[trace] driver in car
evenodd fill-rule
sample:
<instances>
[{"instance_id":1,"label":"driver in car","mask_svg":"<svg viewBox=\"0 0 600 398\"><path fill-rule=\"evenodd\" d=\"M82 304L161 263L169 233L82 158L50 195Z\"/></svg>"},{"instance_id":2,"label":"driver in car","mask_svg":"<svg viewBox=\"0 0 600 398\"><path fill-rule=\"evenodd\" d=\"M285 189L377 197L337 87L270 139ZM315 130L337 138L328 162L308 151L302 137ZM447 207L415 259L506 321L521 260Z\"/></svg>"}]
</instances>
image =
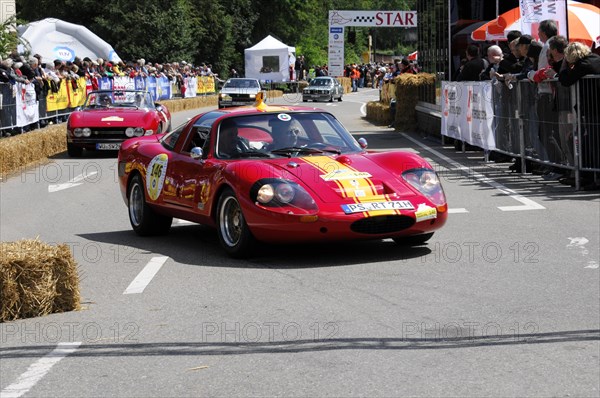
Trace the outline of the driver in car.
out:
<instances>
[{"instance_id":1,"label":"driver in car","mask_svg":"<svg viewBox=\"0 0 600 398\"><path fill-rule=\"evenodd\" d=\"M238 128L236 122L232 119L227 119L222 122L220 127L218 144L217 148L218 156L224 158L234 158L239 157L239 154L248 150L248 144L246 139L238 136Z\"/></svg>"},{"instance_id":2,"label":"driver in car","mask_svg":"<svg viewBox=\"0 0 600 398\"><path fill-rule=\"evenodd\" d=\"M272 126L272 134L273 140L272 144L267 148L270 150L284 148L296 147L298 142L298 135L302 132L302 127L297 120L292 120L288 122L284 121L279 121Z\"/></svg>"}]
</instances>

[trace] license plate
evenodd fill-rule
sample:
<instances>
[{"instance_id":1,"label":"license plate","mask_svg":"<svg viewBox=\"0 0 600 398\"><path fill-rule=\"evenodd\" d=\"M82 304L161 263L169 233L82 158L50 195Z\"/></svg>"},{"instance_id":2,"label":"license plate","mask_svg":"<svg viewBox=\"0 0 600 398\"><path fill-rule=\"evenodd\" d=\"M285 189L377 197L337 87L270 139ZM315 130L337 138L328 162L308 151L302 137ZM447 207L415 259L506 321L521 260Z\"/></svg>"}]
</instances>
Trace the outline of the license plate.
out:
<instances>
[{"instance_id":1,"label":"license plate","mask_svg":"<svg viewBox=\"0 0 600 398\"><path fill-rule=\"evenodd\" d=\"M410 201L390 201L386 202L370 202L350 204L341 205L342 209L346 214L350 214L360 212L391 210L413 210L414 207Z\"/></svg>"},{"instance_id":2,"label":"license plate","mask_svg":"<svg viewBox=\"0 0 600 398\"><path fill-rule=\"evenodd\" d=\"M97 143L96 145L96 149L99 150L119 150L121 145L120 143Z\"/></svg>"}]
</instances>

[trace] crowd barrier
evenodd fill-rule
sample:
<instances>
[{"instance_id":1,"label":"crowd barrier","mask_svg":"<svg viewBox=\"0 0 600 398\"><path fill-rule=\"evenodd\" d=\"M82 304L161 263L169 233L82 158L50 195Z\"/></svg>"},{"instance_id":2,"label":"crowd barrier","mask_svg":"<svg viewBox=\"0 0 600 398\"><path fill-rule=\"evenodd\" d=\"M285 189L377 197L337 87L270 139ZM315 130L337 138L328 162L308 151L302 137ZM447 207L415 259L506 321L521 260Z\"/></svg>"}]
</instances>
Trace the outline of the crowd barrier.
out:
<instances>
[{"instance_id":1,"label":"crowd barrier","mask_svg":"<svg viewBox=\"0 0 600 398\"><path fill-rule=\"evenodd\" d=\"M600 76L586 76L570 87L563 87L555 78L538 84L525 80L508 85L499 81L471 82L442 82L442 135L456 139L482 148L488 153L493 150L507 155L521 158L523 171L527 160L560 168L573 170L578 181L579 171L600 172Z\"/></svg>"},{"instance_id":2,"label":"crowd barrier","mask_svg":"<svg viewBox=\"0 0 600 398\"><path fill-rule=\"evenodd\" d=\"M94 81L85 78L61 80L60 84L53 90L48 90L47 95L37 98L34 85L19 83L14 84L0 83L0 133L4 130L23 129L29 127L38 128L40 123L55 122L63 121L74 109L84 104L87 94L95 85L99 89L113 90L124 89L136 89L147 90L155 101L166 100L176 97L191 98L200 95L213 94L217 92L215 77L200 76L186 78L179 84L164 77L160 78L150 77L145 78L139 77L132 78L128 77L101 78Z\"/></svg>"}]
</instances>

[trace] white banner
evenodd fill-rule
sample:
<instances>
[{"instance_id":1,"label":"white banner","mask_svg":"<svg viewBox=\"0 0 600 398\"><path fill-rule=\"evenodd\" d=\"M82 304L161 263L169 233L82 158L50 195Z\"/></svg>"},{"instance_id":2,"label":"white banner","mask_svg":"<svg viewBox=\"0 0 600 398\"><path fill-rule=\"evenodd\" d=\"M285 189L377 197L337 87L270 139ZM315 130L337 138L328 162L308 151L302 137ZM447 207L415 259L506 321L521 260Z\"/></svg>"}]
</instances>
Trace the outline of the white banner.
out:
<instances>
[{"instance_id":1,"label":"white banner","mask_svg":"<svg viewBox=\"0 0 600 398\"><path fill-rule=\"evenodd\" d=\"M23 127L39 121L39 109L34 86L32 83L26 85L21 83L16 83L16 116L17 120L16 127Z\"/></svg>"},{"instance_id":2,"label":"white banner","mask_svg":"<svg viewBox=\"0 0 600 398\"><path fill-rule=\"evenodd\" d=\"M367 11L337 10L329 10L329 27L357 26L372 27L417 27L417 11Z\"/></svg>"},{"instance_id":3,"label":"white banner","mask_svg":"<svg viewBox=\"0 0 600 398\"><path fill-rule=\"evenodd\" d=\"M452 82L442 81L442 107L441 130L442 135L457 139L482 148L486 150L492 150L496 148L493 127L494 118L491 91L492 87L491 82Z\"/></svg>"},{"instance_id":4,"label":"white banner","mask_svg":"<svg viewBox=\"0 0 600 398\"><path fill-rule=\"evenodd\" d=\"M186 87L185 93L184 94L184 98L187 98L196 97L197 89L197 78L195 77L188 77L184 78L184 83Z\"/></svg>"},{"instance_id":5,"label":"white banner","mask_svg":"<svg viewBox=\"0 0 600 398\"><path fill-rule=\"evenodd\" d=\"M539 39L538 31L539 23L544 20L552 20L556 21L558 28L558 34L567 36L567 12L565 0L520 0L520 10L521 32L524 34L531 34L534 38Z\"/></svg>"}]
</instances>

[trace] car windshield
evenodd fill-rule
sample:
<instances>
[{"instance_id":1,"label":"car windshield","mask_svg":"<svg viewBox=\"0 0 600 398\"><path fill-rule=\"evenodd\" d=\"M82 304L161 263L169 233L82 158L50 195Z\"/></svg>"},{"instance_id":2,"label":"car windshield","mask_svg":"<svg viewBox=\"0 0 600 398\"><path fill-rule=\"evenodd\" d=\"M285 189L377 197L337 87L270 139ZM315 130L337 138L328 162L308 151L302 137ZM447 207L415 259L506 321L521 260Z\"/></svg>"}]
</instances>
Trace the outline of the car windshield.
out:
<instances>
[{"instance_id":1,"label":"car windshield","mask_svg":"<svg viewBox=\"0 0 600 398\"><path fill-rule=\"evenodd\" d=\"M321 112L280 112L278 113L262 113L258 115L249 115L230 117L222 120L218 128L215 152L217 157L224 158L265 157L292 157L352 153L363 151L358 143L332 114Z\"/></svg>"},{"instance_id":2,"label":"car windshield","mask_svg":"<svg viewBox=\"0 0 600 398\"><path fill-rule=\"evenodd\" d=\"M310 85L315 86L328 86L332 85L332 80L330 79L314 79L311 83Z\"/></svg>"},{"instance_id":3,"label":"car windshield","mask_svg":"<svg viewBox=\"0 0 600 398\"><path fill-rule=\"evenodd\" d=\"M256 89L261 88L259 84L256 80L252 79L230 79L224 84L223 88L247 88Z\"/></svg>"},{"instance_id":4,"label":"car windshield","mask_svg":"<svg viewBox=\"0 0 600 398\"><path fill-rule=\"evenodd\" d=\"M88 94L83 108L91 109L100 108L154 108L154 104L149 93L141 90L105 90L101 91L93 91Z\"/></svg>"}]
</instances>

